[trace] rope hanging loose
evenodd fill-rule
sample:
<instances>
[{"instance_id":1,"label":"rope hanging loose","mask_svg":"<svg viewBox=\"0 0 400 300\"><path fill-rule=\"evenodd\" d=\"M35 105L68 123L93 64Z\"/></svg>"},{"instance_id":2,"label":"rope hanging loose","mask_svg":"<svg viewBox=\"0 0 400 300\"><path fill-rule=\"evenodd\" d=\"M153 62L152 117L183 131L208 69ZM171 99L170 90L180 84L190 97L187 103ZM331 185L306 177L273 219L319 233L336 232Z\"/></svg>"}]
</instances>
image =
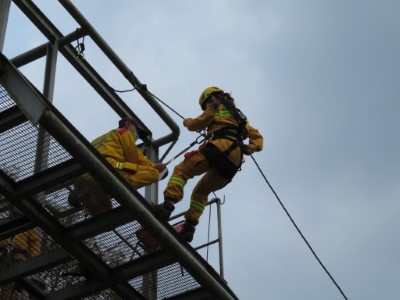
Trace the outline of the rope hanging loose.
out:
<instances>
[{"instance_id":1,"label":"rope hanging loose","mask_svg":"<svg viewBox=\"0 0 400 300\"><path fill-rule=\"evenodd\" d=\"M314 256L326 273L330 278L340 292L344 298L344 299L348 300L348 299L340 287L329 272L317 255L299 228L290 214L269 182L258 164L252 155L250 155L258 169L261 174L278 201L281 206L300 235Z\"/></svg>"},{"instance_id":2,"label":"rope hanging loose","mask_svg":"<svg viewBox=\"0 0 400 300\"><path fill-rule=\"evenodd\" d=\"M136 87L131 88L133 89L121 90L117 90L111 87L110 87L114 92L123 93L130 92L136 90Z\"/></svg>"}]
</instances>

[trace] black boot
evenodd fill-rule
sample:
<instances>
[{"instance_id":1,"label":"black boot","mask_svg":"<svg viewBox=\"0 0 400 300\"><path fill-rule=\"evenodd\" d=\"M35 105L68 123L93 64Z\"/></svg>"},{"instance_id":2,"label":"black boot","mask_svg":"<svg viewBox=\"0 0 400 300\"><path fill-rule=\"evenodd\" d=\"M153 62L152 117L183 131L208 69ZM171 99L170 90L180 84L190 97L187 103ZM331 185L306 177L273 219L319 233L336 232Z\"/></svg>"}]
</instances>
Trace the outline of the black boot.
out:
<instances>
[{"instance_id":1,"label":"black boot","mask_svg":"<svg viewBox=\"0 0 400 300\"><path fill-rule=\"evenodd\" d=\"M156 211L158 218L164 221L168 221L171 215L175 208L175 207L172 201L167 201L167 200L162 203L157 205L156 207Z\"/></svg>"},{"instance_id":2,"label":"black boot","mask_svg":"<svg viewBox=\"0 0 400 300\"><path fill-rule=\"evenodd\" d=\"M195 226L193 223L186 221L184 224L182 229L179 233L179 234L185 241L190 243L193 239L195 231Z\"/></svg>"}]
</instances>

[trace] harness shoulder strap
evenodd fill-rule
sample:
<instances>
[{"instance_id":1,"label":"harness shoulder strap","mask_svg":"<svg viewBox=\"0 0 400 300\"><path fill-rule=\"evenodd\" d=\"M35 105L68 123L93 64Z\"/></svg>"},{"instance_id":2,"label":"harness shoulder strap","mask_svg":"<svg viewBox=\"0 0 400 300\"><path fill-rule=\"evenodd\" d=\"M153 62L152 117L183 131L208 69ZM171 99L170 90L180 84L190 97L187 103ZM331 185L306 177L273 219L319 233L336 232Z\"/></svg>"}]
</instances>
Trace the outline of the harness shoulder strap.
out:
<instances>
[{"instance_id":1,"label":"harness shoulder strap","mask_svg":"<svg viewBox=\"0 0 400 300\"><path fill-rule=\"evenodd\" d=\"M247 136L247 131L246 127L247 123L247 118L241 111L241 110L236 107L233 102L229 101L224 98L221 98L220 101L233 115L235 118L239 126L239 130L238 130L242 140L244 140Z\"/></svg>"}]
</instances>

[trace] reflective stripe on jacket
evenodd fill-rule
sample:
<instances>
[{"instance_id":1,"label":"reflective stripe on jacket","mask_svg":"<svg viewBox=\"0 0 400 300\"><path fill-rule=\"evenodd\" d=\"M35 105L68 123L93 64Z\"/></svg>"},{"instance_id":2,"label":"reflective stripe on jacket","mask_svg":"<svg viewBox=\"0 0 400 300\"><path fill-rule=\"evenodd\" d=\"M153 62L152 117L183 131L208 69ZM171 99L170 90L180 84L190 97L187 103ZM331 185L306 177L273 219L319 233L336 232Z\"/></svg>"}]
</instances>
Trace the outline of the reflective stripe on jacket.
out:
<instances>
[{"instance_id":1,"label":"reflective stripe on jacket","mask_svg":"<svg viewBox=\"0 0 400 300\"><path fill-rule=\"evenodd\" d=\"M122 170L134 172L138 171L142 165L143 166L155 168L155 166L143 153L136 145L133 133L126 129L115 129L99 137L92 141L92 145L98 150L113 167Z\"/></svg>"},{"instance_id":2,"label":"reflective stripe on jacket","mask_svg":"<svg viewBox=\"0 0 400 300\"><path fill-rule=\"evenodd\" d=\"M229 110L227 110L223 104L219 104L217 107L213 104L209 104L206 109L201 115L194 119L188 118L184 120L186 126L190 131L194 131L206 129L207 131L207 135L209 136L213 133L234 126L239 126L235 118ZM248 122L246 126L248 133L248 144L250 148L255 151L261 151L263 148L263 138L257 129L252 127ZM222 151L226 150L230 146L232 142L219 140L215 140L210 142L214 144Z\"/></svg>"}]
</instances>

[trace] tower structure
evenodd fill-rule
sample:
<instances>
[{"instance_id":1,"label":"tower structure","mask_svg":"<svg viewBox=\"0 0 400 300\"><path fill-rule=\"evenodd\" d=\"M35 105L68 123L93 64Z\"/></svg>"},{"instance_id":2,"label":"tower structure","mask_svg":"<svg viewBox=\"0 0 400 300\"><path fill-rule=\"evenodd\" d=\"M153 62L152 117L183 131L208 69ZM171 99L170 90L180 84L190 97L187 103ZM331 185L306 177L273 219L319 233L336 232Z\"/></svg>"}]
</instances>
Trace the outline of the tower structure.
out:
<instances>
[{"instance_id":1,"label":"tower structure","mask_svg":"<svg viewBox=\"0 0 400 300\"><path fill-rule=\"evenodd\" d=\"M60 55L97 94L110 111L120 117L131 116L150 132L142 146L153 161L159 160L160 147L169 145L163 156L167 155L179 137L179 127L134 74L72 3L68 0L59 0L60 4L79 25L78 29L65 36L31 0L0 0L0 51L3 46L10 6L15 5L40 31L48 41L13 58L0 54L0 241L5 241L0 248L0 258L3 264L0 270L0 284L2 292L9 287L14 292L25 293L36 299L238 299L223 278L223 269L218 273L189 245L181 241L171 226L160 222L154 215L152 203L157 203L158 188L157 183L147 187L143 196L129 185L97 152L87 140L57 108L53 102L56 79L56 67ZM170 131L163 136L157 138L145 124L86 59L82 59L82 49L71 44L84 37L89 38L152 109ZM88 217L82 209L68 206L68 197L77 178L88 173L95 179L90 191L99 197L106 192L112 196L113 209L99 216ZM18 69L45 57L44 82L42 91ZM11 260L7 254L16 249L17 241L28 233L34 236L31 240L36 243L32 250L20 254L21 259ZM135 233L143 227L160 243L156 250L146 248Z\"/></svg>"}]
</instances>

